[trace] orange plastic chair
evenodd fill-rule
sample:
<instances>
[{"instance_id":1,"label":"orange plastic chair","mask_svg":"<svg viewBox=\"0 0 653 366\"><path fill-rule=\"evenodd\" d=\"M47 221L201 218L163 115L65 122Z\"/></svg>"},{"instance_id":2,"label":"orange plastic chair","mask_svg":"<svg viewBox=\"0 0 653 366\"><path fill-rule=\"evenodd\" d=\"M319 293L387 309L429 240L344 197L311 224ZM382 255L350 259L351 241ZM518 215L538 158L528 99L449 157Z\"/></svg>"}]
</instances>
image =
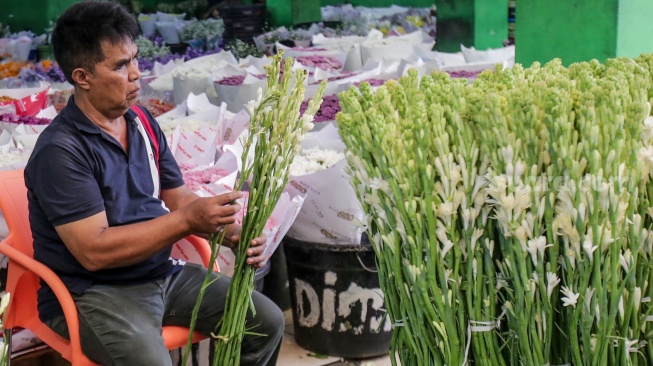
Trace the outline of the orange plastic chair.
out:
<instances>
[{"instance_id":1,"label":"orange plastic chair","mask_svg":"<svg viewBox=\"0 0 653 366\"><path fill-rule=\"evenodd\" d=\"M0 252L9 259L6 289L10 294L10 301L3 324L5 340L10 343L12 328L19 327L31 330L39 339L58 352L74 366L88 366L97 365L86 357L81 350L77 309L69 292L58 276L46 266L33 259L33 241L28 216L27 190L24 183L24 170L0 171L0 209L5 218L9 231L8 237L0 242ZM41 277L53 290L63 309L70 335L70 340L61 337L40 321L37 309L37 292ZM188 327L172 326L163 326L163 336L167 348L172 350L186 345L189 333ZM205 268L210 263L210 248L206 240L192 235L185 239L192 245L201 257ZM197 331L193 333L193 342L198 342L206 337ZM213 265L215 271L218 265Z\"/></svg>"}]
</instances>

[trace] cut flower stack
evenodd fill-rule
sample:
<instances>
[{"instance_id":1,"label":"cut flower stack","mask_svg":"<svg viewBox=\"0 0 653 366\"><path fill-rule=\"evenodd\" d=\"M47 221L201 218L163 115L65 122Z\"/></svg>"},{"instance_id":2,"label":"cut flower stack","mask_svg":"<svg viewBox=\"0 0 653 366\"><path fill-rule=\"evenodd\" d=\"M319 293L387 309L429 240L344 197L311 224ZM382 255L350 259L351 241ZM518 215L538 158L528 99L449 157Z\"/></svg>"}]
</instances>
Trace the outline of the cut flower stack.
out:
<instances>
[{"instance_id":1,"label":"cut flower stack","mask_svg":"<svg viewBox=\"0 0 653 366\"><path fill-rule=\"evenodd\" d=\"M396 354L403 365L622 365L653 364L651 263L653 218L651 177L653 173L653 117L649 117L652 85L653 58L647 54L634 59L620 58L562 66L559 60L540 65L482 72L471 85L439 72L419 78L414 71L396 81L389 81L375 91L367 82L339 94L342 111L337 117L340 134L346 145L353 186L368 216L367 229L377 257L380 281L394 330L390 353L396 366Z\"/></svg>"}]
</instances>

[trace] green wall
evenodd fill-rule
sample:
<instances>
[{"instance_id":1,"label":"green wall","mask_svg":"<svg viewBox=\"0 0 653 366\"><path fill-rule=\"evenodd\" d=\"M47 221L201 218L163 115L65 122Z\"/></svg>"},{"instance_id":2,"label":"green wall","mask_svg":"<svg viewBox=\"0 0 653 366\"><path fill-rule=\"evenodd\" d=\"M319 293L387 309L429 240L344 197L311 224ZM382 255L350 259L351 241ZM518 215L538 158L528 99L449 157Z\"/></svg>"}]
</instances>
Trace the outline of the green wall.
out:
<instances>
[{"instance_id":1,"label":"green wall","mask_svg":"<svg viewBox=\"0 0 653 366\"><path fill-rule=\"evenodd\" d=\"M435 0L351 0L347 1L339 0L321 0L321 6L333 5L337 5L342 4L346 2L350 3L355 6L378 7L388 7L392 5L395 5L407 7L419 7L423 8L432 6L435 4ZM309 0L303 0L307 2L311 0Z\"/></svg>"},{"instance_id":2,"label":"green wall","mask_svg":"<svg viewBox=\"0 0 653 366\"><path fill-rule=\"evenodd\" d=\"M618 24L617 39L617 55L621 56L632 57L638 56L642 53L653 53L653 0L635 0L623 1L619 2L619 8L618 12L620 15Z\"/></svg>"},{"instance_id":3,"label":"green wall","mask_svg":"<svg viewBox=\"0 0 653 366\"><path fill-rule=\"evenodd\" d=\"M291 26L302 23L319 22L321 19L321 6L334 5L340 5L347 1L341 0L266 0L271 26ZM351 0L346 2L356 6L379 7L388 7L394 5L409 7L429 7L435 5L435 0Z\"/></svg>"},{"instance_id":4,"label":"green wall","mask_svg":"<svg viewBox=\"0 0 653 366\"><path fill-rule=\"evenodd\" d=\"M321 6L319 0L267 0L266 3L270 25L277 27L280 26L292 26L297 24L318 22L321 21Z\"/></svg>"},{"instance_id":5,"label":"green wall","mask_svg":"<svg viewBox=\"0 0 653 366\"><path fill-rule=\"evenodd\" d=\"M508 0L475 0L474 23L474 45L476 49L484 50L490 48L498 48L503 46L503 42L508 39Z\"/></svg>"},{"instance_id":6,"label":"green wall","mask_svg":"<svg viewBox=\"0 0 653 366\"><path fill-rule=\"evenodd\" d=\"M467 47L473 46L478 49L497 48L502 47L504 41L508 39L508 0L436 0L437 12L437 30L436 49L445 52L459 52L461 44Z\"/></svg>"},{"instance_id":7,"label":"green wall","mask_svg":"<svg viewBox=\"0 0 653 366\"><path fill-rule=\"evenodd\" d=\"M50 21L54 21L69 6L79 0L12 0L6 1L0 6L0 22L11 26L12 31L31 30L37 34L41 34L48 25Z\"/></svg>"},{"instance_id":8,"label":"green wall","mask_svg":"<svg viewBox=\"0 0 653 366\"><path fill-rule=\"evenodd\" d=\"M72 4L81 0L0 0L0 22L11 26L12 31L31 30L40 35L48 25L50 21L54 21L61 14ZM158 4L167 3L178 3L183 0L137 0L142 4L144 9L155 9ZM251 0L243 0L243 3L251 3Z\"/></svg>"},{"instance_id":9,"label":"green wall","mask_svg":"<svg viewBox=\"0 0 653 366\"><path fill-rule=\"evenodd\" d=\"M566 66L571 63L596 59L600 61L617 56L635 56L645 52L653 52L653 22L651 18L653 11L653 0L642 0L519 0L516 9L516 62L527 65L535 61L545 63L554 58L560 58Z\"/></svg>"}]
</instances>

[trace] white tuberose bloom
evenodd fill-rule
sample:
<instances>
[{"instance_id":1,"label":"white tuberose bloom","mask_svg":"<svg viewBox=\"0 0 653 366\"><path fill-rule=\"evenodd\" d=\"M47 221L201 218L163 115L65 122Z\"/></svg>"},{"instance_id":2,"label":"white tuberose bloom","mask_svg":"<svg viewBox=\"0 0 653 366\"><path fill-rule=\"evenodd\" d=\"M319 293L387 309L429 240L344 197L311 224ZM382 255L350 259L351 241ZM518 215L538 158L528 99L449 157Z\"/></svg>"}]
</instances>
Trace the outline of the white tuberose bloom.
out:
<instances>
[{"instance_id":1,"label":"white tuberose bloom","mask_svg":"<svg viewBox=\"0 0 653 366\"><path fill-rule=\"evenodd\" d=\"M597 248L598 250L598 246L593 246L592 240L591 236L587 235L584 241L582 246L587 255L588 255L590 263L594 262L593 261L593 253Z\"/></svg>"},{"instance_id":2,"label":"white tuberose bloom","mask_svg":"<svg viewBox=\"0 0 653 366\"><path fill-rule=\"evenodd\" d=\"M257 92L257 96L255 100L251 100L247 102L245 106L250 116L254 116L256 109L260 106L262 99L263 92L262 88L258 88Z\"/></svg>"},{"instance_id":3,"label":"white tuberose bloom","mask_svg":"<svg viewBox=\"0 0 653 366\"><path fill-rule=\"evenodd\" d=\"M620 263L625 272L628 272L633 262L633 257L631 252L629 248L622 254L620 254Z\"/></svg>"},{"instance_id":4,"label":"white tuberose bloom","mask_svg":"<svg viewBox=\"0 0 653 366\"><path fill-rule=\"evenodd\" d=\"M541 236L534 239L528 240L528 247L525 249L530 253L533 265L537 265L538 261L538 252L540 258L544 258L544 252L547 247L551 247L553 245L547 245L546 238L545 236Z\"/></svg>"},{"instance_id":5,"label":"white tuberose bloom","mask_svg":"<svg viewBox=\"0 0 653 366\"><path fill-rule=\"evenodd\" d=\"M560 282L560 280L555 273L551 272L547 272L547 297L550 299L553 292L555 288Z\"/></svg>"},{"instance_id":6,"label":"white tuberose bloom","mask_svg":"<svg viewBox=\"0 0 653 366\"><path fill-rule=\"evenodd\" d=\"M390 192L390 186L388 182L380 178L372 178L369 183L369 188L373 190L380 190L384 192Z\"/></svg>"},{"instance_id":7,"label":"white tuberose bloom","mask_svg":"<svg viewBox=\"0 0 653 366\"><path fill-rule=\"evenodd\" d=\"M575 307L576 304L580 294L578 293L574 293L572 289L562 285L561 290L562 294L563 293L564 297L561 298L564 306L570 306Z\"/></svg>"}]
</instances>

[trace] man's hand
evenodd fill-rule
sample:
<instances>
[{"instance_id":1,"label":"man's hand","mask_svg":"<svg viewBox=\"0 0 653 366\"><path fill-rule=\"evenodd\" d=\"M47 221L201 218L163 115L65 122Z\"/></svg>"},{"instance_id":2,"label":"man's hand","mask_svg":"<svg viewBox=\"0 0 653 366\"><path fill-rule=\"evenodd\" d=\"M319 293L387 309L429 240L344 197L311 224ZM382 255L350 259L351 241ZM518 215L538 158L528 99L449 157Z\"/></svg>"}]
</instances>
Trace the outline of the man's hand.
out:
<instances>
[{"instance_id":1,"label":"man's hand","mask_svg":"<svg viewBox=\"0 0 653 366\"><path fill-rule=\"evenodd\" d=\"M232 202L243 196L241 192L230 192L211 197L201 197L180 208L179 211L182 211L187 224L191 233L213 233L222 230L225 225L231 224L236 221L236 215L241 209L240 204Z\"/></svg>"},{"instance_id":2,"label":"man's hand","mask_svg":"<svg viewBox=\"0 0 653 366\"><path fill-rule=\"evenodd\" d=\"M252 241L250 246L247 250L247 264L255 268L262 268L266 263L266 259L264 255L265 245L267 238L264 233ZM222 245L231 248L235 254L237 246L238 246L242 227L236 224L229 224L224 228L225 234Z\"/></svg>"}]
</instances>

